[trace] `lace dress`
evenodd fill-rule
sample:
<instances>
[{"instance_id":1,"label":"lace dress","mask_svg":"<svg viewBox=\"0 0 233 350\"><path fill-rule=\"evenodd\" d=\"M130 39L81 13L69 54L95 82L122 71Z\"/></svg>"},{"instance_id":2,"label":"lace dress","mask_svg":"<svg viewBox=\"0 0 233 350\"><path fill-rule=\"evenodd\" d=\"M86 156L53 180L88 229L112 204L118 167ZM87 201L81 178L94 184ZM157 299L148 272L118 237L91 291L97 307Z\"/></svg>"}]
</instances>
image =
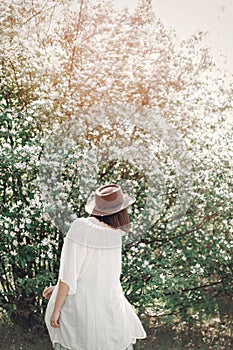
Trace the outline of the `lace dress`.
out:
<instances>
[{"instance_id":1,"label":"lace dress","mask_svg":"<svg viewBox=\"0 0 233 350\"><path fill-rule=\"evenodd\" d=\"M53 328L49 325L55 302L58 288L57 284L48 303L45 318L46 325L48 329L51 340L53 344L58 343L70 350L123 350L136 342L136 339L141 339L146 337L145 331L140 321L133 308L124 295L122 289L120 281L121 269L121 257L122 237L123 231L102 226L96 219L91 217L76 219L71 226L64 241L61 256L59 275L58 281L60 280L66 283L69 287L69 291L61 310L60 323L60 328Z\"/></svg>"}]
</instances>

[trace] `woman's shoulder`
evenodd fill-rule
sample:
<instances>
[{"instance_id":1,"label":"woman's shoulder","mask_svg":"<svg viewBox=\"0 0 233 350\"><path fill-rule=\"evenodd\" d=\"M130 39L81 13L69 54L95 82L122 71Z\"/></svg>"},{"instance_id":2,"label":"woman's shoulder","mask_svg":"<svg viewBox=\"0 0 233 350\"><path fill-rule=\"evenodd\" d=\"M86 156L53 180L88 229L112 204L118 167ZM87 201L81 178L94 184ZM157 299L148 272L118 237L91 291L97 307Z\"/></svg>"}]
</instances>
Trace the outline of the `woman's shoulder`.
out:
<instances>
[{"instance_id":1,"label":"woman's shoulder","mask_svg":"<svg viewBox=\"0 0 233 350\"><path fill-rule=\"evenodd\" d=\"M80 218L76 218L71 225L66 237L78 243L83 244L88 246L99 247L108 247L119 246L121 245L122 231L117 229L112 228L106 225L102 225L97 219L90 217L85 218L84 216Z\"/></svg>"},{"instance_id":2,"label":"woman's shoulder","mask_svg":"<svg viewBox=\"0 0 233 350\"><path fill-rule=\"evenodd\" d=\"M80 234L86 231L88 226L87 223L87 218L85 218L79 217L81 218L76 218L71 224L66 236L67 237L71 238L72 236Z\"/></svg>"},{"instance_id":3,"label":"woman's shoulder","mask_svg":"<svg viewBox=\"0 0 233 350\"><path fill-rule=\"evenodd\" d=\"M79 217L81 218L76 218L71 225L71 229L72 227L76 228L80 228L88 230L92 230L97 231L95 230L106 231L111 231L112 233L116 232L119 233L120 229L116 229L100 221L94 217Z\"/></svg>"}]
</instances>

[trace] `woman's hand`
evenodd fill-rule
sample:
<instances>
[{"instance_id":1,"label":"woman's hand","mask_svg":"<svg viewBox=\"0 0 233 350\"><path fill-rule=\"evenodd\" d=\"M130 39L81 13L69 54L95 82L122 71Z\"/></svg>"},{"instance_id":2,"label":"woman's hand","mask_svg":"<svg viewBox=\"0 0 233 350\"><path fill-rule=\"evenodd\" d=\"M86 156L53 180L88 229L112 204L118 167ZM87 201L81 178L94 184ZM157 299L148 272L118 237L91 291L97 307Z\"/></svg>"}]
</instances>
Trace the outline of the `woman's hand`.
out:
<instances>
[{"instance_id":1,"label":"woman's hand","mask_svg":"<svg viewBox=\"0 0 233 350\"><path fill-rule=\"evenodd\" d=\"M59 328L60 327L59 322L60 315L60 311L54 310L51 316L50 321L51 327L55 328Z\"/></svg>"},{"instance_id":2,"label":"woman's hand","mask_svg":"<svg viewBox=\"0 0 233 350\"><path fill-rule=\"evenodd\" d=\"M64 282L63 283L60 279L58 286L58 290L55 303L53 312L51 316L50 321L51 327L55 328L59 328L60 327L59 322L60 315L60 311L64 303L69 290L69 286Z\"/></svg>"},{"instance_id":3,"label":"woman's hand","mask_svg":"<svg viewBox=\"0 0 233 350\"><path fill-rule=\"evenodd\" d=\"M42 294L45 299L50 299L50 298L55 287L56 286L48 286L50 287L46 287L43 292L43 294Z\"/></svg>"}]
</instances>

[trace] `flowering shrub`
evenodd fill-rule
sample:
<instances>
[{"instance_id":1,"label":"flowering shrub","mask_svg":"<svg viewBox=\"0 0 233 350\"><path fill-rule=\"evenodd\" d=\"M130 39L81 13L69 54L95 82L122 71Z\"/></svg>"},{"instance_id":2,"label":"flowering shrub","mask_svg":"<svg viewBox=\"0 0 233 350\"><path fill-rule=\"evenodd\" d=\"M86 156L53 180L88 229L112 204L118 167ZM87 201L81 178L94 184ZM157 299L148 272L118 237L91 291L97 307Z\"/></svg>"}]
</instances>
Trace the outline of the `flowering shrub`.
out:
<instances>
[{"instance_id":1,"label":"flowering shrub","mask_svg":"<svg viewBox=\"0 0 233 350\"><path fill-rule=\"evenodd\" d=\"M1 298L2 306L14 322L32 327L41 317L45 307L41 294L45 285L56 282L63 237L74 215L85 215L84 206L90 193L98 184L114 181L137 196L137 201L130 214L132 219L132 234L124 239L122 282L126 295L142 314L166 320L173 315L200 320L209 312L217 312L217 296L228 297L232 291L231 282L232 228L232 151L230 147L231 129L224 121L226 111L231 109L232 82L217 70L206 48L201 47L201 34L197 34L181 44L173 32L166 31L144 0L132 15L125 9L119 14L109 2L103 1L91 7L83 1L27 1L5 0L0 4L3 15L1 51L1 170L0 175L1 205L0 219L1 239Z\"/></svg>"}]
</instances>

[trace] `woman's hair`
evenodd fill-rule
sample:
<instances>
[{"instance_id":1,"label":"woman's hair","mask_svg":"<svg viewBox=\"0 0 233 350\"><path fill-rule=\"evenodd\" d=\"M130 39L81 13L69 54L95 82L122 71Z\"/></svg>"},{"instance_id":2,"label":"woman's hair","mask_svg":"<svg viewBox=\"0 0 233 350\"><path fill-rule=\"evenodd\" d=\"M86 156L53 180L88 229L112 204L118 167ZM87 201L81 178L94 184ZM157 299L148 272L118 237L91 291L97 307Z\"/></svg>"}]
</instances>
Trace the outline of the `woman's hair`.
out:
<instances>
[{"instance_id":1,"label":"woman's hair","mask_svg":"<svg viewBox=\"0 0 233 350\"><path fill-rule=\"evenodd\" d=\"M91 215L89 216L94 217L100 221L105 223L113 228L120 228L125 231L128 232L130 228L130 221L127 209L124 209L119 212L110 215L104 216Z\"/></svg>"}]
</instances>

